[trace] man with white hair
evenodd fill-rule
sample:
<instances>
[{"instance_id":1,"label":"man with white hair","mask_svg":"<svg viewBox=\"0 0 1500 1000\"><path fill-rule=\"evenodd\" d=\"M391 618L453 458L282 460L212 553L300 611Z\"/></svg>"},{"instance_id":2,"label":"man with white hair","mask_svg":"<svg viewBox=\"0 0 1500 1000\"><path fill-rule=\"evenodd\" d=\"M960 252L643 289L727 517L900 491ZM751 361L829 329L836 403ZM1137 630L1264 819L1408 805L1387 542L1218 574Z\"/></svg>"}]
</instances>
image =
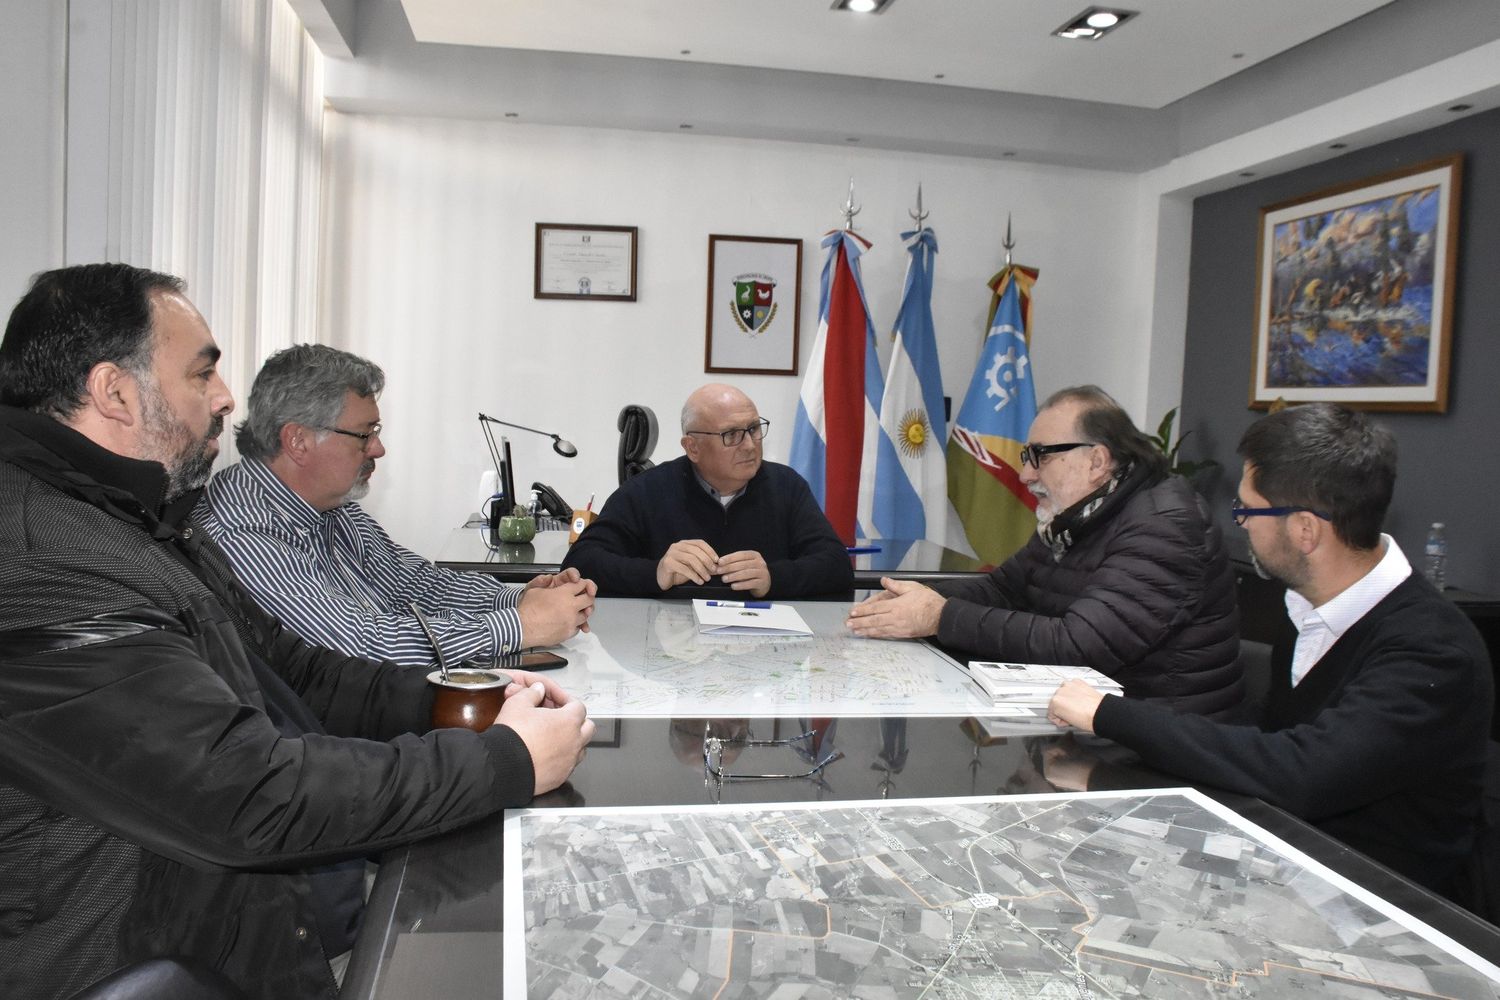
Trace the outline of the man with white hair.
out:
<instances>
[{"instance_id":1,"label":"man with white hair","mask_svg":"<svg viewBox=\"0 0 1500 1000\"><path fill-rule=\"evenodd\" d=\"M746 394L727 384L707 384L690 395L682 411L683 456L630 479L611 496L598 517L572 546L562 566L595 581L605 595L657 596L678 586L721 586L754 598L798 598L851 592L854 578L848 554L802 477L787 466L762 460L762 442L769 425Z\"/></svg>"}]
</instances>

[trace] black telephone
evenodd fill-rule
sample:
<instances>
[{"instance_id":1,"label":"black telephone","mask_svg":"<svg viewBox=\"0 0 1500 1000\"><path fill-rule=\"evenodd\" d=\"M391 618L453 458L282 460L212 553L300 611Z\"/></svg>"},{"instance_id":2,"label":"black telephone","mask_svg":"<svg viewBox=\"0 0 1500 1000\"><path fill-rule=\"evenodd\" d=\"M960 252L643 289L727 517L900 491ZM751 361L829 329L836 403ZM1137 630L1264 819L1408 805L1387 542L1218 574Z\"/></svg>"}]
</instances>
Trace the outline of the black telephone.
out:
<instances>
[{"instance_id":1,"label":"black telephone","mask_svg":"<svg viewBox=\"0 0 1500 1000\"><path fill-rule=\"evenodd\" d=\"M561 498L557 492L542 482L534 482L531 488L536 495L539 508L538 513L565 521L572 520L573 508Z\"/></svg>"}]
</instances>

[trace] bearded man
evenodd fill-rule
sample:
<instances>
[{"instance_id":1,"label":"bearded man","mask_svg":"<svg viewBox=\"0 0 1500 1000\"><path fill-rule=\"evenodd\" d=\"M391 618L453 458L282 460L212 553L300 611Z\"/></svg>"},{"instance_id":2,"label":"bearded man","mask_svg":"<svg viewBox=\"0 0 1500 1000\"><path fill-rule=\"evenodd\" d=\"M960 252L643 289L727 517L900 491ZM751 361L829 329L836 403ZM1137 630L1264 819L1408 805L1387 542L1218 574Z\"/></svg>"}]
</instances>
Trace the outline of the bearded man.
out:
<instances>
[{"instance_id":1,"label":"bearded man","mask_svg":"<svg viewBox=\"0 0 1500 1000\"><path fill-rule=\"evenodd\" d=\"M422 672L310 647L247 599L222 554L190 516L234 402L216 368L221 351L177 278L122 264L89 264L39 274L12 313L0 349L0 997L68 998L111 974L172 957L154 995L201 995L203 978L225 979L254 1000L334 1000L362 912L365 858L521 804L567 780L594 731L582 703L537 676L517 671L499 715L484 733L429 727L434 695Z\"/></svg>"},{"instance_id":2,"label":"bearded man","mask_svg":"<svg viewBox=\"0 0 1500 1000\"><path fill-rule=\"evenodd\" d=\"M383 370L364 358L324 345L296 345L273 354L260 369L251 390L247 417L235 430L242 461L213 476L196 516L228 555L240 580L262 606L308 642L356 655L420 666L433 663L437 644L451 663L560 643L585 627L597 588L573 570L536 577L523 588L506 585L488 574L447 571L396 543L357 502L366 495L377 461L385 457L378 397L384 386ZM415 603L429 619L424 624L411 609Z\"/></svg>"},{"instance_id":3,"label":"bearded man","mask_svg":"<svg viewBox=\"0 0 1500 1000\"><path fill-rule=\"evenodd\" d=\"M852 608L847 626L858 635L880 638L935 637L942 645L984 660L1089 666L1119 681L1126 697L1161 703L1176 711L1226 719L1239 718L1244 700L1243 672L1238 659L1238 623L1234 579L1219 529L1188 482L1169 474L1165 458L1105 391L1089 385L1060 390L1043 404L1031 426L1021 457L1021 480L1036 498L1037 536L998 568L979 579L935 582L932 586L883 578L883 591Z\"/></svg>"}]
</instances>

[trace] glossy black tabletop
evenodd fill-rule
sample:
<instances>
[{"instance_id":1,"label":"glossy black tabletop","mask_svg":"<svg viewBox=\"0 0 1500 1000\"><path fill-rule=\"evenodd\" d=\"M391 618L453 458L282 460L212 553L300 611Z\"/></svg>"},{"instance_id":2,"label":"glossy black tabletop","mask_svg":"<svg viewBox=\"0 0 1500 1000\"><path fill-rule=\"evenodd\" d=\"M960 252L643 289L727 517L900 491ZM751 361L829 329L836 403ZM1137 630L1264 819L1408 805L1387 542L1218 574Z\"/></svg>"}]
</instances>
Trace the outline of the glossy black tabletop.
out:
<instances>
[{"instance_id":1,"label":"glossy black tabletop","mask_svg":"<svg viewBox=\"0 0 1500 1000\"><path fill-rule=\"evenodd\" d=\"M1131 755L1103 741L1062 734L999 738L987 735L977 721L949 718L876 719L843 718L835 720L799 719L707 720L631 719L604 722L586 758L567 785L534 801L534 807L776 803L1172 787L1183 783L1136 766ZM502 965L502 820L498 816L465 830L394 852L383 860L343 996L384 1000L412 997L499 997ZM1500 955L1500 930L1393 874L1305 824L1259 801L1204 789L1248 819L1483 956ZM704 735L765 740L794 737L811 730L818 735L815 752L785 746L750 748L728 756L723 768L730 771L792 773L836 750L840 754L815 777L721 781L705 774Z\"/></svg>"}]
</instances>

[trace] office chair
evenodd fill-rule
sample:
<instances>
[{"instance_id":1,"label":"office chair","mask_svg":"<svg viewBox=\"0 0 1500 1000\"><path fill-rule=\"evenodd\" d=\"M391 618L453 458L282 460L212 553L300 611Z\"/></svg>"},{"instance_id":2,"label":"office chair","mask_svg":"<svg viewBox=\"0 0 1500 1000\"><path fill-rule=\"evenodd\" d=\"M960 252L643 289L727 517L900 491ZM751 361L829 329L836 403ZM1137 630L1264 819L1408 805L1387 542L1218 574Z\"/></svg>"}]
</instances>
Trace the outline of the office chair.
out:
<instances>
[{"instance_id":1,"label":"office chair","mask_svg":"<svg viewBox=\"0 0 1500 1000\"><path fill-rule=\"evenodd\" d=\"M73 996L70 1000L245 1000L245 994L227 979L209 967L193 959L174 957L149 959L119 970Z\"/></svg>"},{"instance_id":2,"label":"office chair","mask_svg":"<svg viewBox=\"0 0 1500 1000\"><path fill-rule=\"evenodd\" d=\"M654 467L650 457L656 445L658 433L658 427L656 417L650 408L636 404L629 404L620 411L617 423L621 435L618 454L618 476L621 486L630 478Z\"/></svg>"}]
</instances>

